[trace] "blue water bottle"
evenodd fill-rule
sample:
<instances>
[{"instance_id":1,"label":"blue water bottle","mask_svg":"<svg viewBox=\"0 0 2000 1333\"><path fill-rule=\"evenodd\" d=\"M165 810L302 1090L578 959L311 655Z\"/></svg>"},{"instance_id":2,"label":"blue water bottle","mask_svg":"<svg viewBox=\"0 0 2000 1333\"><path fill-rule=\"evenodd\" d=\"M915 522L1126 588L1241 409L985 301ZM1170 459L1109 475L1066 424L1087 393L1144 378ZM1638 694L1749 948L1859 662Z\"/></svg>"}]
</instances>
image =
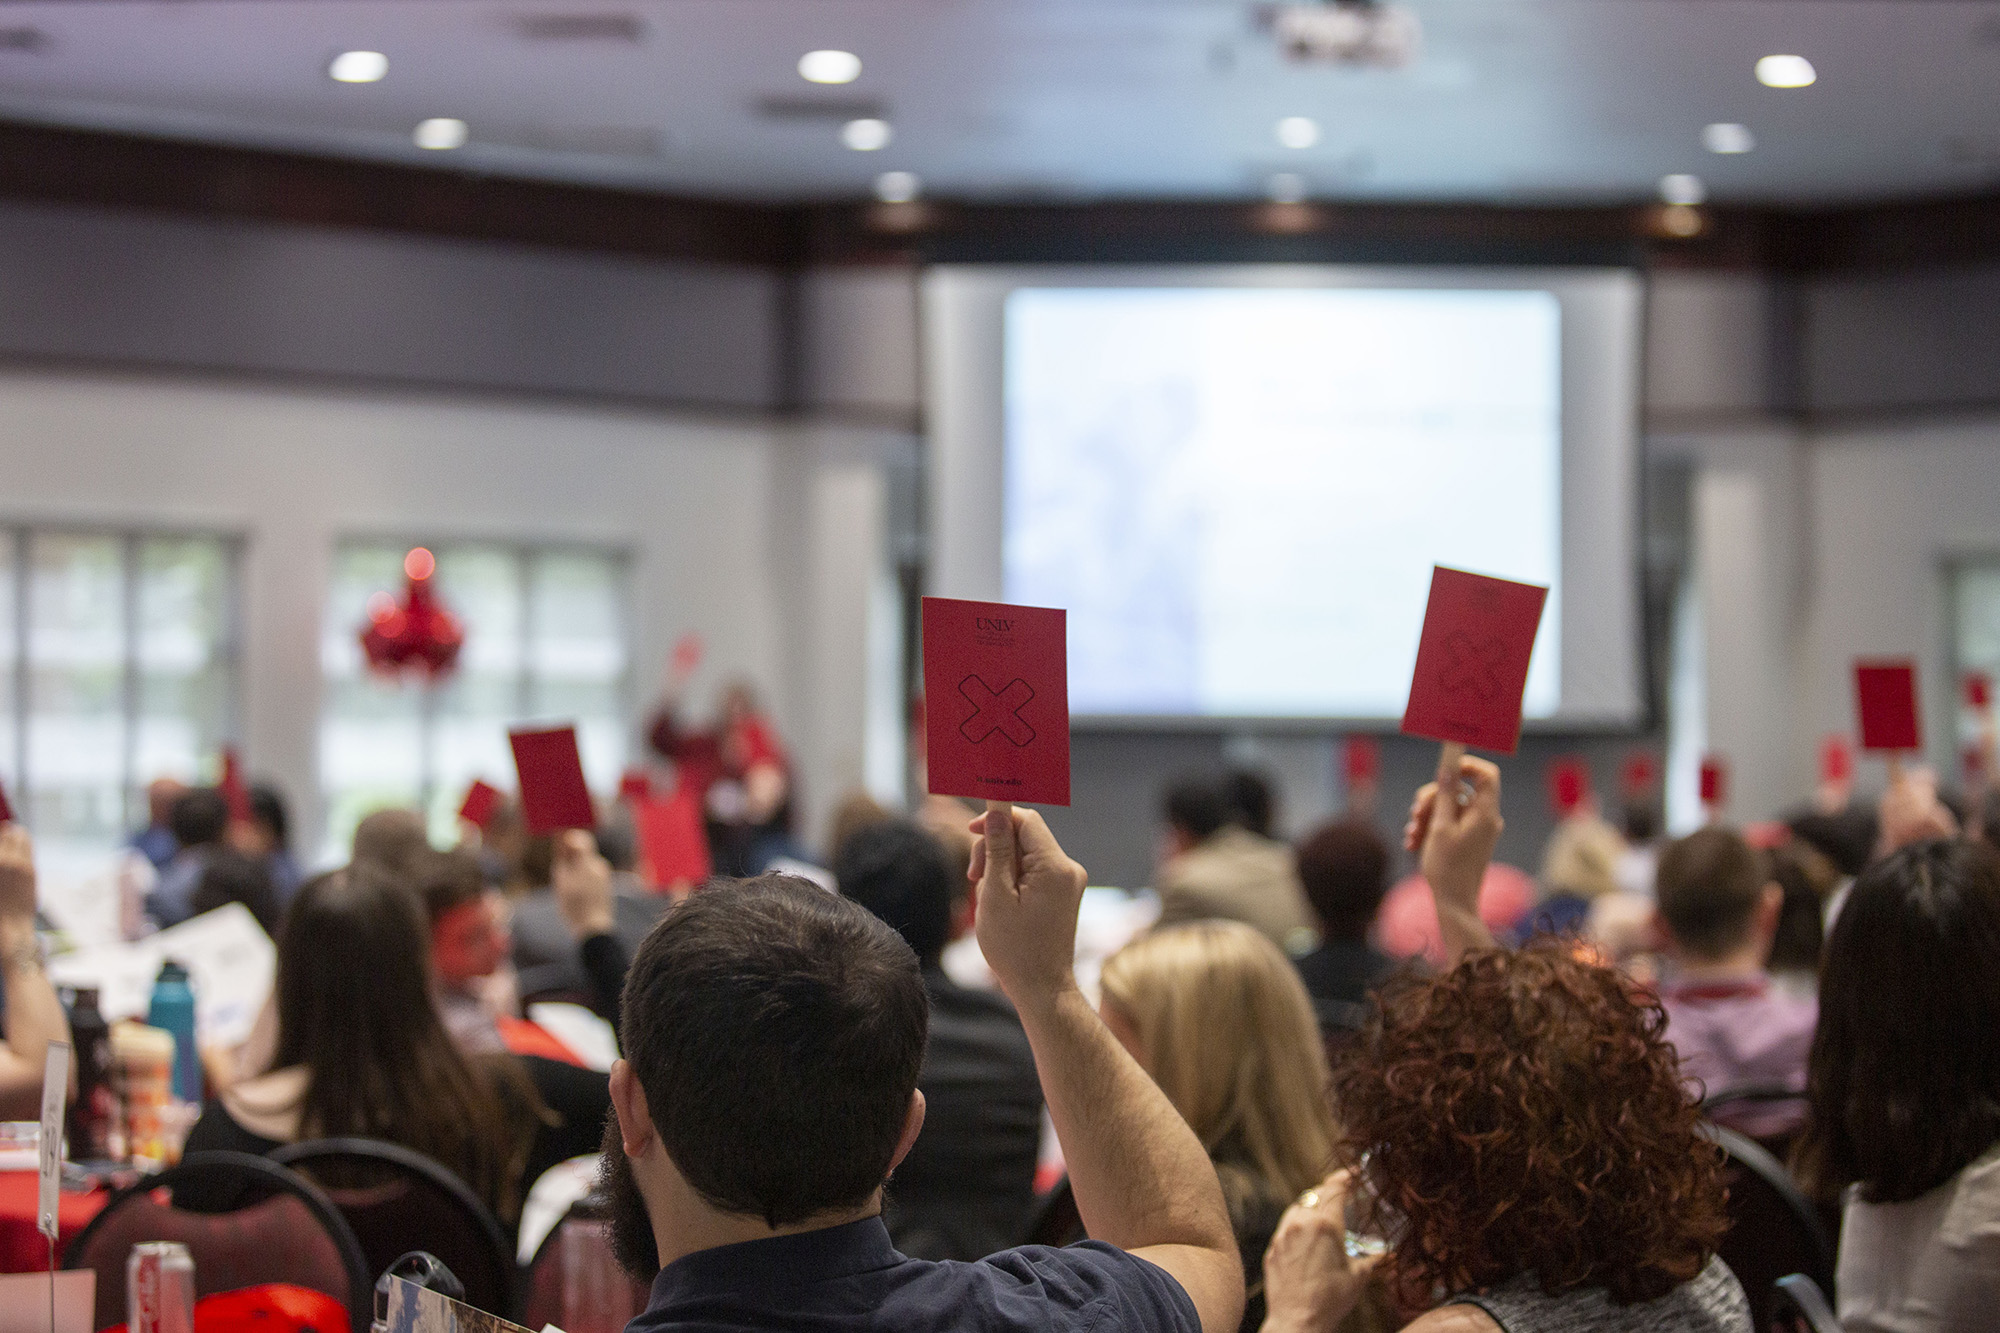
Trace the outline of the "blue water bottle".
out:
<instances>
[{"instance_id":1,"label":"blue water bottle","mask_svg":"<svg viewBox=\"0 0 2000 1333\"><path fill-rule=\"evenodd\" d=\"M172 1094L181 1101L200 1102L203 1087L201 1067L195 1037L195 1001L186 969L177 962L166 961L160 970L152 993L147 1021L148 1025L171 1032L176 1043L172 1082Z\"/></svg>"}]
</instances>

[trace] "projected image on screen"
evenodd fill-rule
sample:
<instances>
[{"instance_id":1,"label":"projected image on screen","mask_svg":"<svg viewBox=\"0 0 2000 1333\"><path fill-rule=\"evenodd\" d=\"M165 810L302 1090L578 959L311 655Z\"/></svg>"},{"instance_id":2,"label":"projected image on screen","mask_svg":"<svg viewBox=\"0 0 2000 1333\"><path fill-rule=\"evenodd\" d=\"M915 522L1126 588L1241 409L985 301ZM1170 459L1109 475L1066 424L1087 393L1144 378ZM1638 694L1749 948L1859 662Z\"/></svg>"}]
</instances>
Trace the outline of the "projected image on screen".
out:
<instances>
[{"instance_id":1,"label":"projected image on screen","mask_svg":"<svg viewBox=\"0 0 2000 1333\"><path fill-rule=\"evenodd\" d=\"M1070 705L1077 714L1395 718L1404 706L1432 566L1438 563L1551 586L1525 698L1529 717L1551 716L1559 702L1561 470L1560 308L1552 293L1520 290L1020 288L1006 298L1004 337L1005 487L1002 556L1006 600L1068 609Z\"/></svg>"}]
</instances>

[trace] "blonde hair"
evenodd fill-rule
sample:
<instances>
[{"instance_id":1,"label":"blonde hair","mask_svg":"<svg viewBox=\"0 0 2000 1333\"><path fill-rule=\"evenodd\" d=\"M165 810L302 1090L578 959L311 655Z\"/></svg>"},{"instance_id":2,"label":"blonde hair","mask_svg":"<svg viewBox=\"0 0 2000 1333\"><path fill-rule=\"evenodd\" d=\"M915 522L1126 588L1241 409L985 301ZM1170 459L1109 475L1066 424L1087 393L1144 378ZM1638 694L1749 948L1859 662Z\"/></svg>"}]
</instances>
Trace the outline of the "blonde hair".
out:
<instances>
[{"instance_id":1,"label":"blonde hair","mask_svg":"<svg viewBox=\"0 0 2000 1333\"><path fill-rule=\"evenodd\" d=\"M1619 833L1603 819L1592 816L1575 816L1559 824L1545 850L1541 873L1544 894L1566 892L1584 899L1593 899L1617 891L1616 868L1626 845Z\"/></svg>"},{"instance_id":2,"label":"blonde hair","mask_svg":"<svg viewBox=\"0 0 2000 1333\"><path fill-rule=\"evenodd\" d=\"M1337 1132L1327 1098L1330 1075L1310 999L1292 964L1272 942L1247 924L1210 920L1156 931L1129 944L1105 962L1101 993L1135 1031L1146 1069L1195 1132L1219 1167L1234 1167L1254 1177L1259 1193L1286 1200L1317 1183L1329 1168Z\"/></svg>"}]
</instances>

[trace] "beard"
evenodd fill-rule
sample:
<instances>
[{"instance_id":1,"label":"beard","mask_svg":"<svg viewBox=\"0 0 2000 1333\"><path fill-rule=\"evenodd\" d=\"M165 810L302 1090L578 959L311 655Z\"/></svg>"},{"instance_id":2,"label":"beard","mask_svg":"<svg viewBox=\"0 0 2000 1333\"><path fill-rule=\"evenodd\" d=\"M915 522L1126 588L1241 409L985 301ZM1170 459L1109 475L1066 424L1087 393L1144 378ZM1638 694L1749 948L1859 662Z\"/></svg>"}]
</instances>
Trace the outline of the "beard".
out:
<instances>
[{"instance_id":1,"label":"beard","mask_svg":"<svg viewBox=\"0 0 2000 1333\"><path fill-rule=\"evenodd\" d=\"M620 1266L637 1279L650 1282L660 1270L657 1243L650 1217L630 1163L623 1150L619 1122L615 1114L607 1118L597 1188L606 1206L611 1248Z\"/></svg>"}]
</instances>

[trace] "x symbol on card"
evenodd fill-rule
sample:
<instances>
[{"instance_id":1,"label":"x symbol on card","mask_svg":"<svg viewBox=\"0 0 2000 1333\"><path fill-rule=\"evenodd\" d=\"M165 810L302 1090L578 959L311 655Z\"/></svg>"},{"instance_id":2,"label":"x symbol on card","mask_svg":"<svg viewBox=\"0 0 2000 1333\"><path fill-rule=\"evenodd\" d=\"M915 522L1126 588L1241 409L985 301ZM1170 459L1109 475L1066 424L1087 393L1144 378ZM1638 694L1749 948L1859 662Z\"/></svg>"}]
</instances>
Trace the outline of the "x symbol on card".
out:
<instances>
[{"instance_id":1,"label":"x symbol on card","mask_svg":"<svg viewBox=\"0 0 2000 1333\"><path fill-rule=\"evenodd\" d=\"M960 732L970 743L978 744L997 731L1015 746L1026 746L1035 739L1036 731L1019 713L1035 696L1035 691L1023 680L1016 678L995 692L977 674L967 676L959 685L959 691L977 710L960 724Z\"/></svg>"},{"instance_id":2,"label":"x symbol on card","mask_svg":"<svg viewBox=\"0 0 2000 1333\"><path fill-rule=\"evenodd\" d=\"M1461 632L1453 632L1444 643L1446 662L1438 680L1452 694L1470 694L1484 700L1492 700L1501 693L1501 683L1498 659L1505 653L1504 645L1496 638L1477 643Z\"/></svg>"}]
</instances>

